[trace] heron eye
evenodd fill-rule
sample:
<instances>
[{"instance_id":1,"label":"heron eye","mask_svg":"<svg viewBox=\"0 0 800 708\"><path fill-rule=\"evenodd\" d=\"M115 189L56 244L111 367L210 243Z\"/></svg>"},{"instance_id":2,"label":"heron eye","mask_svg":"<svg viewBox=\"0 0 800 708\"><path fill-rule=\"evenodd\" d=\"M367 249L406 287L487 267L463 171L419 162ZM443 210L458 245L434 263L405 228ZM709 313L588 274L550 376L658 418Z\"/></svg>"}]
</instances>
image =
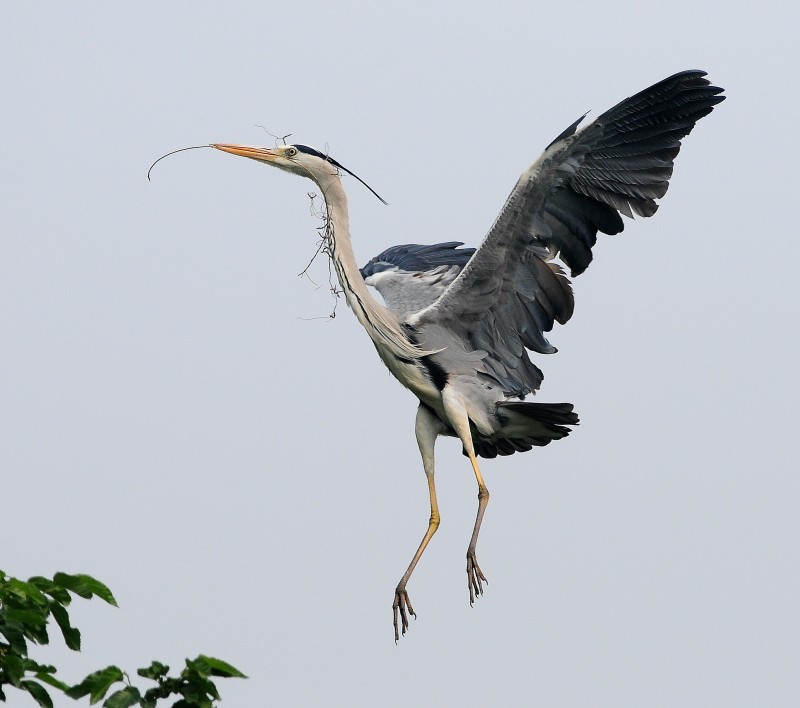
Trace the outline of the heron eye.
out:
<instances>
[{"instance_id":1,"label":"heron eye","mask_svg":"<svg viewBox=\"0 0 800 708\"><path fill-rule=\"evenodd\" d=\"M288 147L285 152L286 156L290 157L294 157L297 153L297 149L293 147Z\"/></svg>"}]
</instances>

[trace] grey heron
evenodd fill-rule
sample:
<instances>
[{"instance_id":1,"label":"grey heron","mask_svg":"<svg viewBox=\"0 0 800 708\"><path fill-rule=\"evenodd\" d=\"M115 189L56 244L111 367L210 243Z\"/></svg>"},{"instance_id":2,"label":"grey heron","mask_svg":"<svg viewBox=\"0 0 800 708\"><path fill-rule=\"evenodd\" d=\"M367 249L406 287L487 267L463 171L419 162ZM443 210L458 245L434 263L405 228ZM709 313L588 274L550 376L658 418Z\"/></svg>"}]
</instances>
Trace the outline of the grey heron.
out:
<instances>
[{"instance_id":1,"label":"grey heron","mask_svg":"<svg viewBox=\"0 0 800 708\"><path fill-rule=\"evenodd\" d=\"M430 514L427 530L394 592L393 609L395 642L407 631L409 616L416 616L407 591L408 580L440 523L434 479L434 446L438 435L458 437L478 484L478 509L466 556L470 604L482 593L486 579L476 559L476 545L489 494L477 459L523 452L565 437L579 420L570 403L537 403L524 400L539 389L544 376L528 353L550 354L556 351L545 336L556 322L566 324L573 312L573 293L564 266L576 277L589 266L597 233L615 234L624 230L621 215L652 217L665 193L682 140L723 98L721 89L710 84L702 70L680 72L621 102L581 129L582 117L565 129L521 176L478 249L461 248L459 241L431 245L408 244L387 249L359 270L351 246L347 200L341 179L343 172L363 181L327 154L299 143L269 148L217 143L210 147L267 164L314 181L322 192L326 210L325 242L347 302L391 373L419 399L415 431L429 490ZM381 292L385 306L371 295L368 284Z\"/></svg>"}]
</instances>

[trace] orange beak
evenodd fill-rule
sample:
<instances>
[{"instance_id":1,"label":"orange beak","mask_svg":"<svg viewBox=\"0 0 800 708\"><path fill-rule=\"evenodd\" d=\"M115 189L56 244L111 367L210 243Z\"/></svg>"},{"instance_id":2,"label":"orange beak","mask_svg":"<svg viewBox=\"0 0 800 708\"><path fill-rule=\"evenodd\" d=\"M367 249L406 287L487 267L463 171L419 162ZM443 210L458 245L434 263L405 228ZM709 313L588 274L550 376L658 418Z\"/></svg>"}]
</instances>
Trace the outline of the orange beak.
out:
<instances>
[{"instance_id":1,"label":"orange beak","mask_svg":"<svg viewBox=\"0 0 800 708\"><path fill-rule=\"evenodd\" d=\"M264 162L274 162L279 155L273 149L230 144L212 144L211 147L227 153L252 159Z\"/></svg>"}]
</instances>

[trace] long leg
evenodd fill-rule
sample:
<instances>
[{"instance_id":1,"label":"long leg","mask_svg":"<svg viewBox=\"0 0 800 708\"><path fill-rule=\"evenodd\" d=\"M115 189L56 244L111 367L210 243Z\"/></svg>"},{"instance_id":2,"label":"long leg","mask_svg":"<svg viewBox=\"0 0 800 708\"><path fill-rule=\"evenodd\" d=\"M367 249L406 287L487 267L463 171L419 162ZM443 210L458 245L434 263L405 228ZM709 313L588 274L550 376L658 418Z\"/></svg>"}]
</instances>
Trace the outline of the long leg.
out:
<instances>
[{"instance_id":1,"label":"long leg","mask_svg":"<svg viewBox=\"0 0 800 708\"><path fill-rule=\"evenodd\" d=\"M482 521L490 496L481 473L474 450L468 414L461 398L453 389L446 387L441 396L450 423L461 441L465 451L470 460L478 486L478 509L475 524L467 552L467 566L468 584L471 606L477 596L483 594L483 583L488 583L477 562L476 555L476 546Z\"/></svg>"},{"instance_id":2,"label":"long leg","mask_svg":"<svg viewBox=\"0 0 800 708\"><path fill-rule=\"evenodd\" d=\"M478 485L478 509L475 524L467 552L467 565L468 585L470 597L470 605L473 605L476 596L483 594L483 582L488 583L477 562L476 555L476 547L483 516L489 501L489 492L483 480L474 452L468 448L467 452L475 474Z\"/></svg>"},{"instance_id":3,"label":"long leg","mask_svg":"<svg viewBox=\"0 0 800 708\"><path fill-rule=\"evenodd\" d=\"M434 449L436 437L445 430L444 424L428 409L420 405L417 412L415 428L416 436L428 484L431 512L427 530L408 568L396 588L393 606L395 641L399 640L400 632L404 635L408 628L408 614L416 617L406 590L406 586L414 569L431 539L441 523L436 496L434 477Z\"/></svg>"}]
</instances>

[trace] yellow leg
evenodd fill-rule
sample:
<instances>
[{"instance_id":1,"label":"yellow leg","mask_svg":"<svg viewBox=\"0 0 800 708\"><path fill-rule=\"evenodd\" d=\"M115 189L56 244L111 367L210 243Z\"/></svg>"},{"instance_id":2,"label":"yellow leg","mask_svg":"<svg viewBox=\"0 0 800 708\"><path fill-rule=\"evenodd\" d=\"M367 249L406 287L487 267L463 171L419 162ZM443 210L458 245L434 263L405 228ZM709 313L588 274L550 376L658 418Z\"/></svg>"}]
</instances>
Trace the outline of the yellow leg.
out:
<instances>
[{"instance_id":1,"label":"yellow leg","mask_svg":"<svg viewBox=\"0 0 800 708\"><path fill-rule=\"evenodd\" d=\"M475 454L470 425L470 421L464 401L456 390L446 386L442 393L442 400L449 422L461 441L465 451L470 460L478 485L478 509L475 524L467 552L467 566L468 584L471 606L477 596L483 594L483 583L488 583L479 566L476 559L476 546L481 525L490 495L482 476Z\"/></svg>"},{"instance_id":2,"label":"yellow leg","mask_svg":"<svg viewBox=\"0 0 800 708\"><path fill-rule=\"evenodd\" d=\"M414 569L431 539L440 525L440 516L437 502L433 474L428 476L428 481L431 511L428 528L406 572L401 579L396 589L393 605L395 641L399 641L399 632L405 633L408 628L408 618L407 614L416 617L405 587ZM398 627L398 615L401 623Z\"/></svg>"},{"instance_id":3,"label":"yellow leg","mask_svg":"<svg viewBox=\"0 0 800 708\"><path fill-rule=\"evenodd\" d=\"M475 523L467 554L467 565L468 585L470 597L470 605L473 605L476 596L484 594L482 583L488 583L477 562L476 555L476 545L484 513L488 504L490 495L482 476L474 452L468 451L468 455L478 484L478 509Z\"/></svg>"},{"instance_id":4,"label":"yellow leg","mask_svg":"<svg viewBox=\"0 0 800 708\"><path fill-rule=\"evenodd\" d=\"M416 617L407 592L406 586L417 564L440 524L440 517L436 495L434 479L434 446L436 437L446 429L439 419L426 408L420 405L417 415L416 426L416 435L423 462L425 473L427 478L431 512L427 530L408 568L398 584L394 595L393 608L395 641L398 641L401 633L404 635L408 628L408 615Z\"/></svg>"}]
</instances>

